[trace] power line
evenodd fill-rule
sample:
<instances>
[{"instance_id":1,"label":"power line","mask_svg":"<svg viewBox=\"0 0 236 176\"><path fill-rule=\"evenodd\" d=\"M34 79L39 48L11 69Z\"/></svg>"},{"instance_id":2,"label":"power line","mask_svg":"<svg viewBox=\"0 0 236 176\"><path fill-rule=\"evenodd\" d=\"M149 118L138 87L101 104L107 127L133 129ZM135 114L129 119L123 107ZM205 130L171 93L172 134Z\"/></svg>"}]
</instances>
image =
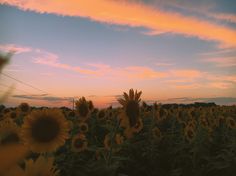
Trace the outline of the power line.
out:
<instances>
[{"instance_id":1,"label":"power line","mask_svg":"<svg viewBox=\"0 0 236 176\"><path fill-rule=\"evenodd\" d=\"M44 93L49 94L49 93L45 91L35 87L30 84L24 82L20 80L8 75L4 73L0 73L3 75L18 82L32 88L36 90L40 91Z\"/></svg>"},{"instance_id":2,"label":"power line","mask_svg":"<svg viewBox=\"0 0 236 176\"><path fill-rule=\"evenodd\" d=\"M14 89L25 93L30 94L29 92L19 89L15 88ZM0 83L0 87L1 86L9 88L11 86L4 84Z\"/></svg>"}]
</instances>

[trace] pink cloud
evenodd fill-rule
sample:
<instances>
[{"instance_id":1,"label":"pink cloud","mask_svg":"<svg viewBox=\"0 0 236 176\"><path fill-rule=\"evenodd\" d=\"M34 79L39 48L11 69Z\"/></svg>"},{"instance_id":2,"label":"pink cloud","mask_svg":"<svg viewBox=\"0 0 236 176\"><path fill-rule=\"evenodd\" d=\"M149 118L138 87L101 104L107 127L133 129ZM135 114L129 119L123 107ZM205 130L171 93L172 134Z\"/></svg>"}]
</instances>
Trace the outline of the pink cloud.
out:
<instances>
[{"instance_id":1,"label":"pink cloud","mask_svg":"<svg viewBox=\"0 0 236 176\"><path fill-rule=\"evenodd\" d=\"M164 11L157 8L152 7L139 2L122 1L106 0L70 0L70 2L63 0L58 1L50 0L45 1L26 0L22 1L10 0L0 0L0 4L6 4L10 5L15 6L23 10L29 10L41 13L51 13L59 15L74 16L78 16L91 19L92 20L104 23L122 25L127 25L133 27L144 27L150 30L152 34L163 32L168 32L188 36L197 37L204 40L217 41L221 44L221 47L236 47L236 33L235 29L225 26L224 26L194 17L190 17L176 12Z\"/></svg>"},{"instance_id":2,"label":"pink cloud","mask_svg":"<svg viewBox=\"0 0 236 176\"><path fill-rule=\"evenodd\" d=\"M173 85L174 88L179 89L197 89L202 87L202 85L201 84L193 83L194 84L180 85Z\"/></svg>"},{"instance_id":3,"label":"pink cloud","mask_svg":"<svg viewBox=\"0 0 236 176\"><path fill-rule=\"evenodd\" d=\"M156 62L155 64L156 66L165 67L176 65L174 63L164 62Z\"/></svg>"},{"instance_id":4,"label":"pink cloud","mask_svg":"<svg viewBox=\"0 0 236 176\"><path fill-rule=\"evenodd\" d=\"M232 83L222 82L211 82L213 83L209 83L208 82L207 87L210 87L220 89L229 89L232 85Z\"/></svg>"},{"instance_id":5,"label":"pink cloud","mask_svg":"<svg viewBox=\"0 0 236 176\"><path fill-rule=\"evenodd\" d=\"M79 66L72 66L68 64L61 63L59 60L59 57L55 54L48 52L39 50L38 53L42 53L39 57L35 58L33 62L37 64L47 65L48 66L66 70L74 71L85 75L99 77L104 76L107 78L116 78L137 79L145 79L162 78L166 76L167 74L163 72L159 72L152 69L148 67L140 66L131 66L120 68L122 67L113 67L109 65L98 63L88 63L86 64L88 68L83 68Z\"/></svg>"},{"instance_id":6,"label":"pink cloud","mask_svg":"<svg viewBox=\"0 0 236 176\"><path fill-rule=\"evenodd\" d=\"M29 47L25 47L14 44L7 44L5 45L0 45L0 50L3 50L4 52L8 52L12 51L16 53L17 54L28 52L30 52L33 50Z\"/></svg>"}]
</instances>

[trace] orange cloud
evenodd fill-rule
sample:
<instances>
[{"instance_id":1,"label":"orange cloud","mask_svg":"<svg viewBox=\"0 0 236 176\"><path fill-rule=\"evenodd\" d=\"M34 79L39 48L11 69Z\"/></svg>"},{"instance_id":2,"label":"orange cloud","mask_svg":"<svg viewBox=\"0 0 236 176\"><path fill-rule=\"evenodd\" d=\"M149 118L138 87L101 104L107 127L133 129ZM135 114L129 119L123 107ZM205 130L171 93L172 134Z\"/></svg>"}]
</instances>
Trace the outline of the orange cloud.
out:
<instances>
[{"instance_id":1,"label":"orange cloud","mask_svg":"<svg viewBox=\"0 0 236 176\"><path fill-rule=\"evenodd\" d=\"M171 69L170 74L175 77L191 78L199 78L203 76L204 74L204 72L199 71L201 70L196 70L192 69L194 70L188 69L182 69L178 70L172 70Z\"/></svg>"},{"instance_id":2,"label":"orange cloud","mask_svg":"<svg viewBox=\"0 0 236 176\"><path fill-rule=\"evenodd\" d=\"M110 0L70 0L69 2L65 0L56 1L54 0L43 0L39 1L31 0L18 1L14 0L0 0L0 3L15 6L23 10L30 10L35 11L41 13L51 13L59 15L72 16L78 16L90 19L96 21L106 23L122 25L127 25L133 27L144 27L150 30L151 34L154 34L162 32L169 32L188 36L197 37L204 40L216 41L220 42L221 46L226 47L236 47L236 32L234 29L194 17L188 17L179 13L169 12L161 10L145 5L141 3L118 1Z\"/></svg>"}]
</instances>

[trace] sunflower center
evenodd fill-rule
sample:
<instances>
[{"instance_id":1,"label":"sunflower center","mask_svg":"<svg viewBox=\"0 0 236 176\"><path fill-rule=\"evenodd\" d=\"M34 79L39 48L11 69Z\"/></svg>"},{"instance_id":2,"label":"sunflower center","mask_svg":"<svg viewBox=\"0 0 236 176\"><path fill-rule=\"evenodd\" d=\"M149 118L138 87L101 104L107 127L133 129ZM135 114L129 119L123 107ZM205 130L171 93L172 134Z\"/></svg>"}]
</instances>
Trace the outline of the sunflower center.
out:
<instances>
[{"instance_id":1,"label":"sunflower center","mask_svg":"<svg viewBox=\"0 0 236 176\"><path fill-rule=\"evenodd\" d=\"M57 137L60 130L58 122L51 118L50 118L44 117L46 118L41 118L35 121L33 125L32 126L32 136L36 141L46 143L51 141Z\"/></svg>"},{"instance_id":2,"label":"sunflower center","mask_svg":"<svg viewBox=\"0 0 236 176\"><path fill-rule=\"evenodd\" d=\"M138 102L134 101L135 100L130 100L127 104L126 109L126 113L129 118L130 126L132 127L136 125L138 116L139 116L139 106Z\"/></svg>"},{"instance_id":3,"label":"sunflower center","mask_svg":"<svg viewBox=\"0 0 236 176\"><path fill-rule=\"evenodd\" d=\"M81 103L83 104L80 104L78 108L79 112L82 117L86 117L89 111L88 107L86 103Z\"/></svg>"},{"instance_id":4,"label":"sunflower center","mask_svg":"<svg viewBox=\"0 0 236 176\"><path fill-rule=\"evenodd\" d=\"M9 144L18 143L20 140L19 136L15 133L11 133L7 134L1 141L1 144L5 145L3 144Z\"/></svg>"},{"instance_id":5,"label":"sunflower center","mask_svg":"<svg viewBox=\"0 0 236 176\"><path fill-rule=\"evenodd\" d=\"M80 149L78 148L82 148L84 143L85 142L81 139L76 139L74 142L74 147Z\"/></svg>"}]
</instances>

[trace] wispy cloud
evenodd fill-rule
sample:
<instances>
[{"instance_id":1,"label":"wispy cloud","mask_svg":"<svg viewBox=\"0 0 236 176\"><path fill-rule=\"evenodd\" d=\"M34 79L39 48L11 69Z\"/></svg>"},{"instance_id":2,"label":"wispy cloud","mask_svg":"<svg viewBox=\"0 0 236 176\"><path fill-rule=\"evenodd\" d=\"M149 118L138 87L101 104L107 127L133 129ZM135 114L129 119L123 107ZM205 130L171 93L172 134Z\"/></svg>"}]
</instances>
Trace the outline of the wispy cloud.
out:
<instances>
[{"instance_id":1,"label":"wispy cloud","mask_svg":"<svg viewBox=\"0 0 236 176\"><path fill-rule=\"evenodd\" d=\"M7 44L3 45L4 44L0 45L0 50L5 51L3 52L8 52L12 51L16 53L17 54L28 52L32 51L32 48L28 47L24 47L19 45L11 44Z\"/></svg>"},{"instance_id":2,"label":"wispy cloud","mask_svg":"<svg viewBox=\"0 0 236 176\"><path fill-rule=\"evenodd\" d=\"M72 100L73 97L62 97L52 96L48 96L47 94L44 94L40 95L14 95L11 97L23 99L36 100L41 100L50 102L67 101Z\"/></svg>"},{"instance_id":3,"label":"wispy cloud","mask_svg":"<svg viewBox=\"0 0 236 176\"><path fill-rule=\"evenodd\" d=\"M86 64L88 68L83 68L79 66L72 66L68 64L61 63L59 60L59 57L55 54L49 52L41 51L40 51L43 55L36 58L35 58L33 62L37 64L47 65L48 66L66 70L77 72L81 74L86 75L98 77L102 77L115 78L138 79L144 79L161 78L166 76L166 73L156 71L148 67L142 66L129 66L121 68L122 67L113 67L109 65L105 64L97 63L88 63Z\"/></svg>"},{"instance_id":4,"label":"wispy cloud","mask_svg":"<svg viewBox=\"0 0 236 176\"><path fill-rule=\"evenodd\" d=\"M234 57L230 57L224 56L226 57L218 57L212 58L208 58L201 60L204 62L206 62L214 64L218 67L235 67L236 65L236 57L232 56Z\"/></svg>"},{"instance_id":5,"label":"wispy cloud","mask_svg":"<svg viewBox=\"0 0 236 176\"><path fill-rule=\"evenodd\" d=\"M177 70L178 69L174 70L170 70L170 74L174 77L178 77L189 78L196 78L203 77L203 76L205 73L199 70L195 69L181 69Z\"/></svg>"},{"instance_id":6,"label":"wispy cloud","mask_svg":"<svg viewBox=\"0 0 236 176\"><path fill-rule=\"evenodd\" d=\"M213 102L219 105L231 105L236 104L236 97L219 97L203 98L198 98L186 97L183 97L179 98L173 98L165 100L161 100L161 102L168 103L181 103L185 104L185 103L187 104L197 102L204 102L206 103Z\"/></svg>"},{"instance_id":7,"label":"wispy cloud","mask_svg":"<svg viewBox=\"0 0 236 176\"><path fill-rule=\"evenodd\" d=\"M166 62L156 62L155 65L161 67L166 67L176 65L174 63Z\"/></svg>"},{"instance_id":8,"label":"wispy cloud","mask_svg":"<svg viewBox=\"0 0 236 176\"><path fill-rule=\"evenodd\" d=\"M142 3L124 1L104 0L72 0L68 3L69 2L65 0L57 1L50 0L41 2L42 1L26 0L22 1L10 0L0 0L0 3L15 6L23 10L29 10L41 13L51 13L59 15L68 16L77 16L91 19L92 20L104 23L114 24L121 25L127 25L133 27L144 27L150 30L151 34L155 35L155 33L166 32L188 36L197 37L204 40L215 41L219 41L222 47L236 47L236 33L235 29L215 23L195 17L189 17L176 12L165 11L160 9L149 6Z\"/></svg>"},{"instance_id":9,"label":"wispy cloud","mask_svg":"<svg viewBox=\"0 0 236 176\"><path fill-rule=\"evenodd\" d=\"M225 13L208 13L208 15L218 20L222 20L227 21L232 23L236 23L236 15L235 14Z\"/></svg>"}]
</instances>

